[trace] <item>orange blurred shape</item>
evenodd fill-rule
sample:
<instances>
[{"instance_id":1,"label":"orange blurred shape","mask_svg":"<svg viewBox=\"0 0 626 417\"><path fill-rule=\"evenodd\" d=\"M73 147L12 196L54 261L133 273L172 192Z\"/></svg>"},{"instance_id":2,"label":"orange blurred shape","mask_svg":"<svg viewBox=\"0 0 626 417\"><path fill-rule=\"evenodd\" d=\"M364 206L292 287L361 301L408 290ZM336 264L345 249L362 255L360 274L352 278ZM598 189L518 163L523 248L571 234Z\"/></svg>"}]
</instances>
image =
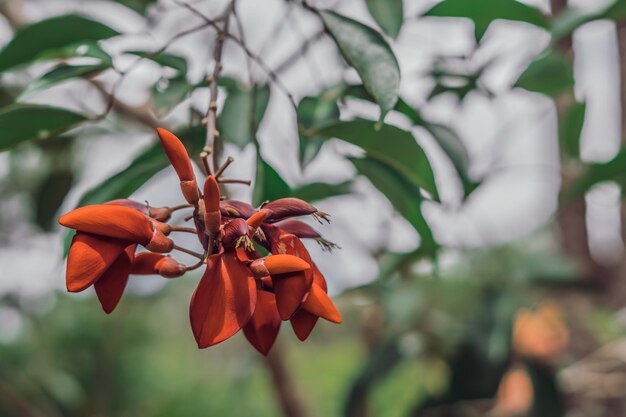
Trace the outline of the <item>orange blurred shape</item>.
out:
<instances>
[{"instance_id":1,"label":"orange blurred shape","mask_svg":"<svg viewBox=\"0 0 626 417\"><path fill-rule=\"evenodd\" d=\"M531 380L527 372L522 368L513 368L504 375L501 381L497 392L495 406L490 415L501 416L516 416L525 415L530 409L532 405L534 394Z\"/></svg>"},{"instance_id":2,"label":"orange blurred shape","mask_svg":"<svg viewBox=\"0 0 626 417\"><path fill-rule=\"evenodd\" d=\"M528 309L520 309L516 316L513 328L513 347L516 352L522 355L545 361L551 360L558 356L566 347L569 341L570 335L562 313L559 307L552 302L546 301L538 305L533 311Z\"/></svg>"}]
</instances>

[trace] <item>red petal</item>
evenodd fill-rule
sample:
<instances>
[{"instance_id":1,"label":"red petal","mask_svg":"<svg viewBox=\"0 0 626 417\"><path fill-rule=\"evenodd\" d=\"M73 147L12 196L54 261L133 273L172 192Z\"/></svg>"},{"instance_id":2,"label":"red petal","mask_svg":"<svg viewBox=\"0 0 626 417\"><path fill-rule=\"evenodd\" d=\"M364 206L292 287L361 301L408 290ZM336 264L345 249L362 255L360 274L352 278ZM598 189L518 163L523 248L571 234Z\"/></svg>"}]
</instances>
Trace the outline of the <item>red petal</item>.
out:
<instances>
[{"instance_id":1,"label":"red petal","mask_svg":"<svg viewBox=\"0 0 626 417\"><path fill-rule=\"evenodd\" d=\"M222 243L224 247L229 248L233 248L236 244L238 239L244 236L248 236L249 231L248 224L247 226L246 221L241 218L234 218L236 219L229 220L223 227Z\"/></svg>"},{"instance_id":2,"label":"red petal","mask_svg":"<svg viewBox=\"0 0 626 417\"><path fill-rule=\"evenodd\" d=\"M157 132L161 141L163 147L171 164L174 168L181 181L190 181L195 180L195 176L193 170L191 162L185 147L182 143L173 133L161 128L157 128Z\"/></svg>"},{"instance_id":3,"label":"red petal","mask_svg":"<svg viewBox=\"0 0 626 417\"><path fill-rule=\"evenodd\" d=\"M317 322L319 317L306 311L301 309L289 320L295 333L299 340L303 341L307 339L311 333Z\"/></svg>"},{"instance_id":4,"label":"red petal","mask_svg":"<svg viewBox=\"0 0 626 417\"><path fill-rule=\"evenodd\" d=\"M242 326L246 324L252 315L256 302L256 284L250 271L244 264L240 263L233 252L213 255L209 258L206 271L192 297L190 308L190 318L193 332L199 347L203 348L217 344L227 339L240 330Z\"/></svg>"},{"instance_id":5,"label":"red petal","mask_svg":"<svg viewBox=\"0 0 626 417\"><path fill-rule=\"evenodd\" d=\"M311 288L312 282L312 276L302 271L284 274L273 275L272 280L276 297L278 310L281 318L284 320L290 319L304 301Z\"/></svg>"},{"instance_id":6,"label":"red petal","mask_svg":"<svg viewBox=\"0 0 626 417\"><path fill-rule=\"evenodd\" d=\"M334 323L341 323L342 319L340 314L333 302L322 288L315 284L313 284L309 293L305 301L302 306L303 309L311 313Z\"/></svg>"},{"instance_id":7,"label":"red petal","mask_svg":"<svg viewBox=\"0 0 626 417\"><path fill-rule=\"evenodd\" d=\"M91 205L78 208L64 215L59 219L59 223L64 226L81 232L85 232L139 243L143 245L150 243L153 233L153 226L150 220L146 216L131 208L118 205L100 204L102 205Z\"/></svg>"},{"instance_id":8,"label":"red petal","mask_svg":"<svg viewBox=\"0 0 626 417\"><path fill-rule=\"evenodd\" d=\"M257 294L257 301L254 313L243 329L246 338L262 355L267 355L275 341L279 331L281 323L281 319L278 313L274 294L264 291L259 291Z\"/></svg>"},{"instance_id":9,"label":"red petal","mask_svg":"<svg viewBox=\"0 0 626 417\"><path fill-rule=\"evenodd\" d=\"M220 210L223 216L228 217L242 217L247 219L255 213L256 209L252 206L246 203L240 201L234 200L225 200L220 202Z\"/></svg>"},{"instance_id":10,"label":"red petal","mask_svg":"<svg viewBox=\"0 0 626 417\"><path fill-rule=\"evenodd\" d=\"M307 202L297 198L284 198L272 201L262 206L262 209L268 212L268 214L265 221L271 223L279 221L287 218L318 213L317 208Z\"/></svg>"},{"instance_id":11,"label":"red petal","mask_svg":"<svg viewBox=\"0 0 626 417\"><path fill-rule=\"evenodd\" d=\"M315 284L322 288L325 293L328 291L327 284L325 279L321 272L313 262L312 266L313 272L314 285Z\"/></svg>"},{"instance_id":12,"label":"red petal","mask_svg":"<svg viewBox=\"0 0 626 417\"><path fill-rule=\"evenodd\" d=\"M122 296L127 283L133 260L136 245L130 245L124 251L99 279L94 283L94 289L104 311L108 314L112 312L118 304Z\"/></svg>"},{"instance_id":13,"label":"red petal","mask_svg":"<svg viewBox=\"0 0 626 417\"><path fill-rule=\"evenodd\" d=\"M275 225L285 232L292 234L300 238L313 238L313 239L321 237L320 233L316 231L313 227L299 220L292 219L288 219L275 223Z\"/></svg>"},{"instance_id":14,"label":"red petal","mask_svg":"<svg viewBox=\"0 0 626 417\"><path fill-rule=\"evenodd\" d=\"M78 232L73 238L68 255L66 277L66 285L69 292L78 292L82 291L91 285L112 265L128 244L128 242L101 236L96 236L89 234Z\"/></svg>"}]
</instances>

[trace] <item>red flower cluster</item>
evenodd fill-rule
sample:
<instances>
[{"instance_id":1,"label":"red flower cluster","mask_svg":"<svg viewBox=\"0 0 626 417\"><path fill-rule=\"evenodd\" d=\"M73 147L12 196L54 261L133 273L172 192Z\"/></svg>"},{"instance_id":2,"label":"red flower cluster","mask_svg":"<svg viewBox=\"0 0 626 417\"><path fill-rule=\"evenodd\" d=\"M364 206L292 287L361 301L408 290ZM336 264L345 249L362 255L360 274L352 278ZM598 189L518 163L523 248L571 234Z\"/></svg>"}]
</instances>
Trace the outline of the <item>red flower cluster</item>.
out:
<instances>
[{"instance_id":1,"label":"red flower cluster","mask_svg":"<svg viewBox=\"0 0 626 417\"><path fill-rule=\"evenodd\" d=\"M208 175L200 192L189 157L180 139L164 129L157 130L166 153L179 178L182 193L188 204L175 207L154 208L129 200L117 200L104 204L81 207L61 216L59 223L76 231L68 254L66 279L68 292L80 292L93 285L105 312L111 313L119 303L130 274L157 274L167 278L174 278L206 264L206 269L191 299L190 316L192 330L199 347L204 348L224 341L242 329L249 342L262 354L268 353L276 338L282 321L289 320L298 338L305 341L320 317L335 323L341 323L341 315L327 294L326 282L299 238L312 238L329 250L334 246L308 225L291 217L308 215L327 220L327 215L305 201L293 198L285 198L266 203L257 209L244 202L221 199L219 185L222 168L214 175ZM204 253L197 253L177 246L168 235L178 231L196 233ZM195 228L175 227L167 223L173 211L192 207ZM176 249L198 256L200 262L191 266L184 265L165 254ZM136 253L137 245L143 246L147 251Z\"/></svg>"}]
</instances>

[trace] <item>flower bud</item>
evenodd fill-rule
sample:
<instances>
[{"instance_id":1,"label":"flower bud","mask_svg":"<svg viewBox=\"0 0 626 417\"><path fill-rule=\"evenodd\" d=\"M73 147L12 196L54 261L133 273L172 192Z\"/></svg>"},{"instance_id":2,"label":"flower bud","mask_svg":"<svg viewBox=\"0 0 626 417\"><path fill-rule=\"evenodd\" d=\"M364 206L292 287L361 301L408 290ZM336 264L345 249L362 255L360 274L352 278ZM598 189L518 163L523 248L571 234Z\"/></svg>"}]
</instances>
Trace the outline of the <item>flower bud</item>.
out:
<instances>
[{"instance_id":1,"label":"flower bud","mask_svg":"<svg viewBox=\"0 0 626 417\"><path fill-rule=\"evenodd\" d=\"M162 232L155 228L151 239L148 244L144 245L145 248L152 252L165 253L171 252L173 250L174 242L163 234Z\"/></svg>"},{"instance_id":2,"label":"flower bud","mask_svg":"<svg viewBox=\"0 0 626 417\"><path fill-rule=\"evenodd\" d=\"M216 236L220 229L221 224L220 203L220 193L218 183L213 176L208 176L204 185L204 197L205 211L204 213L205 229L206 234L210 236Z\"/></svg>"}]
</instances>

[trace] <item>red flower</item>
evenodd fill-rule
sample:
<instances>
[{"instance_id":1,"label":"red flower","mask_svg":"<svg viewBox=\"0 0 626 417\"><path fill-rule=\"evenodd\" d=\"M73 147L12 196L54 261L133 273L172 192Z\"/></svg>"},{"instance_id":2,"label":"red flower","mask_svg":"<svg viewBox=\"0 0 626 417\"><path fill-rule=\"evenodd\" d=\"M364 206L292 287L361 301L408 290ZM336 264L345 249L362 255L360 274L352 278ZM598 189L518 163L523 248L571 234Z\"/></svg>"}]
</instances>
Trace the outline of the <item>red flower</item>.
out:
<instances>
[{"instance_id":1,"label":"red flower","mask_svg":"<svg viewBox=\"0 0 626 417\"><path fill-rule=\"evenodd\" d=\"M290 320L295 333L302 340L307 338L320 317L335 323L341 323L341 316L328 295L325 280L299 238L313 238L328 249L337 246L321 238L319 233L305 223L290 219L297 216L311 215L318 219L328 220L328 215L301 199L287 198L266 203L258 210L246 203L234 200L221 200L219 185L222 167L215 176L207 175L202 194L198 188L190 159L181 141L168 131L158 128L159 137L167 155L179 178L182 194L189 204L170 208L154 208L129 200L115 200L105 204L81 207L66 214L58 220L62 225L76 230L67 261L67 289L72 292L80 292L93 285L104 310L109 313L117 306L130 274L157 274L167 278L175 278L206 264L206 269L191 299L189 314L193 334L199 347L204 348L224 341L242 329L247 339L262 354L268 353L276 338L282 321ZM195 232L203 251L199 253L176 246L168 236L172 232ZM172 226L166 223L174 210L192 208L194 228ZM187 266L164 254L173 250L181 250L199 258L195 265ZM270 253L264 256L255 249L255 244L265 248ZM149 250L135 255L138 244Z\"/></svg>"}]
</instances>

